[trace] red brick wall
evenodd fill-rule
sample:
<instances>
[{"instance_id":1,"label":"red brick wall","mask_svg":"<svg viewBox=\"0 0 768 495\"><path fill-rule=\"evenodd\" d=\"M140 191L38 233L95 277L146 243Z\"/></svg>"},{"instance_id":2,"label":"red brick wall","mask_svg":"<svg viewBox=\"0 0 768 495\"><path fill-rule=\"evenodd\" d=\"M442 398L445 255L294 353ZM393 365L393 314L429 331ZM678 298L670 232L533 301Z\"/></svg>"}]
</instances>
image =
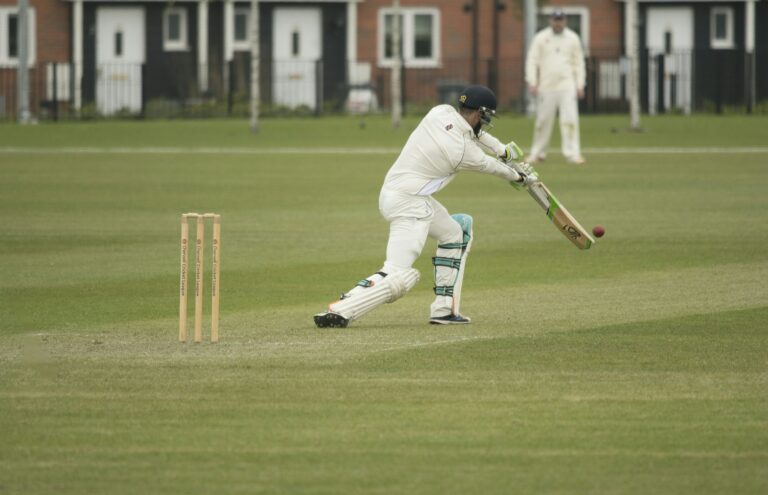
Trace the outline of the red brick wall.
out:
<instances>
[{"instance_id":1,"label":"red brick wall","mask_svg":"<svg viewBox=\"0 0 768 495\"><path fill-rule=\"evenodd\" d=\"M553 1L548 5L570 5L588 7L590 14L590 56L602 58L618 58L621 54L623 32L620 2L613 0L578 0L573 2L561 1Z\"/></svg>"},{"instance_id":2,"label":"red brick wall","mask_svg":"<svg viewBox=\"0 0 768 495\"><path fill-rule=\"evenodd\" d=\"M71 6L70 2L63 0L29 0L29 5L34 8L36 17L36 51L35 58L37 62L64 62L70 60L71 49L70 44ZM17 0L0 0L0 6L18 6Z\"/></svg>"},{"instance_id":3,"label":"red brick wall","mask_svg":"<svg viewBox=\"0 0 768 495\"><path fill-rule=\"evenodd\" d=\"M436 69L405 69L405 91L408 101L436 102L438 97L437 86L439 80L448 79L462 80L470 83L489 84L488 65L494 66L493 31L493 15L498 16L499 34L498 79L497 94L500 106L508 108L516 106L523 90L524 50L524 34L522 2L511 0L504 0L505 10L498 12L494 11L494 3L490 0L479 0L478 5L478 51L475 81L472 78L472 43L473 13L464 11L464 6L473 4L473 0L401 0L401 7L438 7L441 14L441 67ZM619 57L621 44L621 21L619 4L614 0L578 0L573 2L555 1L549 5L575 5L587 7L590 12L590 51L593 56L606 57ZM392 6L392 0L368 0L358 5L358 60L372 62L374 83L380 82L379 93L385 106L389 106L389 70L377 66L378 11L382 8Z\"/></svg>"}]
</instances>

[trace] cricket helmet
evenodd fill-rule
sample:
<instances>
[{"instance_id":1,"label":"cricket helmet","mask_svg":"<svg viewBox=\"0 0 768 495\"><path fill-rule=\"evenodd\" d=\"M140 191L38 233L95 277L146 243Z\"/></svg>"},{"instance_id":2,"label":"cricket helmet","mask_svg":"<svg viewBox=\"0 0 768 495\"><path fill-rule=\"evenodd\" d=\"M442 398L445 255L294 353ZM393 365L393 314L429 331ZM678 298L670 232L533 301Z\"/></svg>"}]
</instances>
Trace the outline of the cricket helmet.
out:
<instances>
[{"instance_id":1,"label":"cricket helmet","mask_svg":"<svg viewBox=\"0 0 768 495\"><path fill-rule=\"evenodd\" d=\"M460 105L465 108L480 110L482 122L487 125L491 123L491 118L496 115L497 98L493 91L486 87L481 85L472 85L467 87L460 93L459 100Z\"/></svg>"}]
</instances>

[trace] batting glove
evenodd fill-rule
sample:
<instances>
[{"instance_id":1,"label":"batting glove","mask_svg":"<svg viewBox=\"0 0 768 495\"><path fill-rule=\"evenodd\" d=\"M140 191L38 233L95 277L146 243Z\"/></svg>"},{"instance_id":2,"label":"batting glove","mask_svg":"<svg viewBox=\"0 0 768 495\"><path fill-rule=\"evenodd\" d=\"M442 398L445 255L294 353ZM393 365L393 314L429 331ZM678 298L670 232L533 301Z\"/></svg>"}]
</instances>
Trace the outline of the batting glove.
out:
<instances>
[{"instance_id":1,"label":"batting glove","mask_svg":"<svg viewBox=\"0 0 768 495\"><path fill-rule=\"evenodd\" d=\"M525 188L531 184L539 181L538 174L530 164L523 162L521 163L515 163L513 167L520 177L518 181L511 181L510 184L518 190Z\"/></svg>"},{"instance_id":2,"label":"batting glove","mask_svg":"<svg viewBox=\"0 0 768 495\"><path fill-rule=\"evenodd\" d=\"M507 163L521 159L523 156L523 151L515 142L511 141L505 145L505 154L501 157L504 162Z\"/></svg>"},{"instance_id":3,"label":"batting glove","mask_svg":"<svg viewBox=\"0 0 768 495\"><path fill-rule=\"evenodd\" d=\"M531 176L535 177L535 180L538 180L538 175L533 166L526 162L521 162L515 164L514 168L520 173L524 174L527 176Z\"/></svg>"}]
</instances>

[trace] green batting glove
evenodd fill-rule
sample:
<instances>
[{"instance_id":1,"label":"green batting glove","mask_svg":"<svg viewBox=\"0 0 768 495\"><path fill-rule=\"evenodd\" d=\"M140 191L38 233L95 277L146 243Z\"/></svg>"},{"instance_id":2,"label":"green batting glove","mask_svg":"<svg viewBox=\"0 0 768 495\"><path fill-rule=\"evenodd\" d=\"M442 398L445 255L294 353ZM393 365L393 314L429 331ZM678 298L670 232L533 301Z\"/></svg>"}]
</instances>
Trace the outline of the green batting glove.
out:
<instances>
[{"instance_id":1,"label":"green batting glove","mask_svg":"<svg viewBox=\"0 0 768 495\"><path fill-rule=\"evenodd\" d=\"M523 155L523 151L514 141L510 141L509 143L505 145L505 153L502 159L507 163L514 161L518 161L522 159Z\"/></svg>"},{"instance_id":2,"label":"green batting glove","mask_svg":"<svg viewBox=\"0 0 768 495\"><path fill-rule=\"evenodd\" d=\"M512 162L511 166L518 174L520 177L520 181L510 181L510 184L518 190L526 188L527 186L540 180L537 173L531 165L524 162L516 163Z\"/></svg>"}]
</instances>

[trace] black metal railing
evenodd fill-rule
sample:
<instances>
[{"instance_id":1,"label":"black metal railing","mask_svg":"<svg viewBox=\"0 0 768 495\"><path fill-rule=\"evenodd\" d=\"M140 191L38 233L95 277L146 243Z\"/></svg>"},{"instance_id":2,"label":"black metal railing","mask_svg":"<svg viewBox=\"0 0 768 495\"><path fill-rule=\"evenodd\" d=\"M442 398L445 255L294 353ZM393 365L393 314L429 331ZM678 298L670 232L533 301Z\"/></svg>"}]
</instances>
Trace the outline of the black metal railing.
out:
<instances>
[{"instance_id":1,"label":"black metal railing","mask_svg":"<svg viewBox=\"0 0 768 495\"><path fill-rule=\"evenodd\" d=\"M30 68L28 94L32 116L41 120L105 118L113 117L184 118L247 116L250 108L251 76L250 58L244 54L225 64L213 64L203 67L187 64L151 68L144 64L100 64L78 70L70 63L40 63ZM695 111L723 112L727 111L768 112L768 83L765 71L753 70L754 61L737 50L694 50L668 53L644 52L640 61L640 94L643 111L650 113L687 113ZM266 60L259 69L260 106L262 115L313 115L386 111L391 105L391 68L371 63L335 64L330 68L321 61L286 61ZM489 60L445 59L435 66L402 66L401 92L405 113L419 113L437 103L455 102L460 89L470 83L486 84L496 91L501 109L521 112L525 107L524 60L518 56ZM628 110L628 62L623 58L592 53L586 60L587 91L579 106L584 113L624 112ZM16 67L0 67L0 120L14 120L17 114Z\"/></svg>"}]
</instances>

